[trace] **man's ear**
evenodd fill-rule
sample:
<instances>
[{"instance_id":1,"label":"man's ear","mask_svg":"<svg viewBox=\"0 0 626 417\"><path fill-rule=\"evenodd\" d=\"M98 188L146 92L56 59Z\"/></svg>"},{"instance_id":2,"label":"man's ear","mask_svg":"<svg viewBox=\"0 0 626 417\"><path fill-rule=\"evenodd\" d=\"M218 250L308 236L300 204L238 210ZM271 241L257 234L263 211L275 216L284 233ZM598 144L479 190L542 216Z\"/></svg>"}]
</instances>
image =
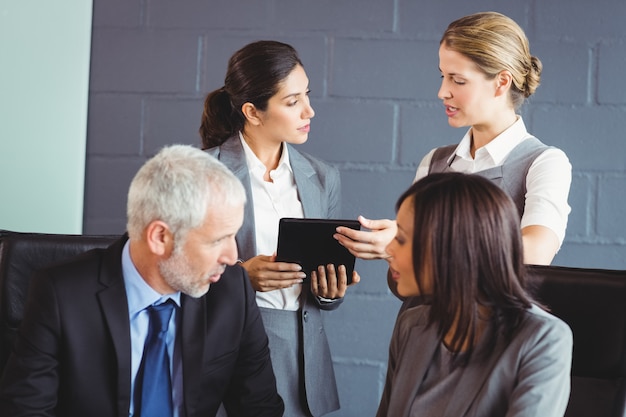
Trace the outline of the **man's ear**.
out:
<instances>
[{"instance_id":1,"label":"man's ear","mask_svg":"<svg viewBox=\"0 0 626 417\"><path fill-rule=\"evenodd\" d=\"M508 93L512 85L512 75L509 70L504 70L497 74L495 79L496 83L496 96L501 96Z\"/></svg>"},{"instance_id":2,"label":"man's ear","mask_svg":"<svg viewBox=\"0 0 626 417\"><path fill-rule=\"evenodd\" d=\"M173 237L168 225L164 222L159 220L154 220L146 227L146 238L147 244L151 252L155 255L169 257L169 255L173 249L174 244Z\"/></svg>"},{"instance_id":3,"label":"man's ear","mask_svg":"<svg viewBox=\"0 0 626 417\"><path fill-rule=\"evenodd\" d=\"M257 126L261 124L260 112L256 108L252 103L247 102L242 105L241 111L248 122L255 126Z\"/></svg>"}]
</instances>

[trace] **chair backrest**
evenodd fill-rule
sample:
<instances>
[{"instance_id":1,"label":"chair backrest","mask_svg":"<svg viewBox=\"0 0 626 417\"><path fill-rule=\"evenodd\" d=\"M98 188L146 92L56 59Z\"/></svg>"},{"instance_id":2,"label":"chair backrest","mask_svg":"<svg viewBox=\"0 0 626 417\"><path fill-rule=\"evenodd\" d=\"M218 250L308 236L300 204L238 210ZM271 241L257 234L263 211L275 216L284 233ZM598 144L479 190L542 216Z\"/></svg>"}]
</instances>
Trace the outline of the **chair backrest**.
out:
<instances>
[{"instance_id":1,"label":"chair backrest","mask_svg":"<svg viewBox=\"0 0 626 417\"><path fill-rule=\"evenodd\" d=\"M529 286L536 299L550 308L551 312L569 325L573 333L572 389L567 410L566 417L626 417L626 271L575 268L554 266L530 266Z\"/></svg>"},{"instance_id":2,"label":"chair backrest","mask_svg":"<svg viewBox=\"0 0 626 417\"><path fill-rule=\"evenodd\" d=\"M23 233L0 230L0 376L5 365L13 345L16 332L23 316L23 311L31 277L36 270L60 262L67 260L74 256L91 249L106 247L120 236L99 236Z\"/></svg>"}]
</instances>

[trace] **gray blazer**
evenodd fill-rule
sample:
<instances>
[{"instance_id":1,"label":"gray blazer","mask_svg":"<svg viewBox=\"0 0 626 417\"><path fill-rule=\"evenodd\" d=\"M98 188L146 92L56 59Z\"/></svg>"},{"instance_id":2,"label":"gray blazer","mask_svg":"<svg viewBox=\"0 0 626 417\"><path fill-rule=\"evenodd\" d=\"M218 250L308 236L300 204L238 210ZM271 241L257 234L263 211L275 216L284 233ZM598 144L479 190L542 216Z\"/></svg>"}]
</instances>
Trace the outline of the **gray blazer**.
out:
<instances>
[{"instance_id":1,"label":"gray blazer","mask_svg":"<svg viewBox=\"0 0 626 417\"><path fill-rule=\"evenodd\" d=\"M329 310L337 309L344 299L340 299L335 302L322 304L316 297L309 293L304 299L300 313L303 335L302 345L304 354L304 376L306 399L310 411L313 416L320 416L340 408L331 354L322 321L320 309ZM302 203L305 217L314 218L339 218L341 214L340 174L337 169L305 153L299 152L287 143L290 164L293 171L299 197ZM247 201L244 211L244 222L236 237L240 258L248 259L257 255L255 237L254 204L252 195L248 168L243 147L237 133L221 145L207 150L211 154L227 166L241 181L246 191Z\"/></svg>"},{"instance_id":2,"label":"gray blazer","mask_svg":"<svg viewBox=\"0 0 626 417\"><path fill-rule=\"evenodd\" d=\"M488 417L510 417L533 416L550 417L563 416L568 403L570 390L570 373L573 343L571 330L564 322L533 305L510 342L499 339L494 352L483 362L472 361L465 369L443 415L447 417L473 416ZM387 377L377 416L408 417L411 405L437 346L441 343L434 326L427 328L428 306L423 305L406 310L398 318L390 344Z\"/></svg>"}]
</instances>

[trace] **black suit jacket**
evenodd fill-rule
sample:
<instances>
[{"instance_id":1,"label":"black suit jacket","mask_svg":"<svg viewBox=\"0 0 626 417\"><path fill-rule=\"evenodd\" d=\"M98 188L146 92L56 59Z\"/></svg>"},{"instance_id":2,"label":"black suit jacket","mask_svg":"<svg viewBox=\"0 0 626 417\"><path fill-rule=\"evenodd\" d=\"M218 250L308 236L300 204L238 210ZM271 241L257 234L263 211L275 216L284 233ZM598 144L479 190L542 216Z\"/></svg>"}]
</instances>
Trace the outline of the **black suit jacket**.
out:
<instances>
[{"instance_id":1,"label":"black suit jacket","mask_svg":"<svg viewBox=\"0 0 626 417\"><path fill-rule=\"evenodd\" d=\"M121 265L121 253L126 237L107 248L92 250L68 263L43 270L33 280L23 322L0 385L0 416L55 415L66 417L105 416L127 417L129 412L131 373L129 313ZM228 267L218 283L212 284L208 293L199 299L182 295L179 335L182 347L184 402L186 416L214 416L222 400L233 416L282 416L283 403L277 392L269 354L268 341L255 300L255 293L243 268Z\"/></svg>"}]
</instances>

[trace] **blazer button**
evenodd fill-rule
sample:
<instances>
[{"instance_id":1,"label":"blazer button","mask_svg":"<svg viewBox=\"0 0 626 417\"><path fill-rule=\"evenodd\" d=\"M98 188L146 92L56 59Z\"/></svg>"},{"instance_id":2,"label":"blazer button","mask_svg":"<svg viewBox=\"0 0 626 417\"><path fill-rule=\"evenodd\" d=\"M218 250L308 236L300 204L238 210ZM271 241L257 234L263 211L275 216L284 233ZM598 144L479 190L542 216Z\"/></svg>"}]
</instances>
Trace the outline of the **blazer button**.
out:
<instances>
[{"instance_id":1,"label":"blazer button","mask_svg":"<svg viewBox=\"0 0 626 417\"><path fill-rule=\"evenodd\" d=\"M308 311L304 311L303 313L303 317L305 322L308 322Z\"/></svg>"}]
</instances>

